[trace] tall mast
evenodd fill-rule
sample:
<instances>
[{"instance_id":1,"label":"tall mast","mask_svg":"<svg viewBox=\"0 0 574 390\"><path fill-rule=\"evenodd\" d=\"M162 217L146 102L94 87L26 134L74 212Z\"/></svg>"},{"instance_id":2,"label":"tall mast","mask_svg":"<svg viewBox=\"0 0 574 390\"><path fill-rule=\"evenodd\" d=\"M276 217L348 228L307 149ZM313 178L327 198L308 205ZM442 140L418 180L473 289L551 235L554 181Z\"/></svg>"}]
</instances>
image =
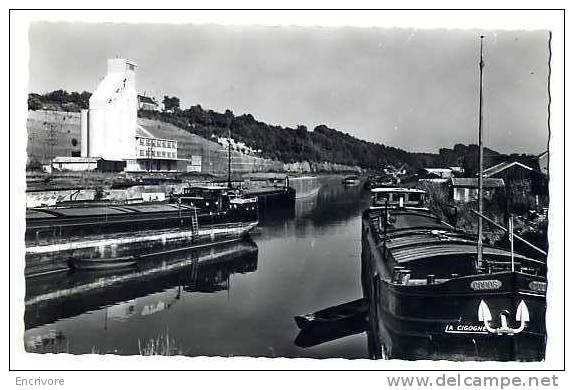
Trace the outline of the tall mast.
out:
<instances>
[{"instance_id":1,"label":"tall mast","mask_svg":"<svg viewBox=\"0 0 574 390\"><path fill-rule=\"evenodd\" d=\"M483 216L483 70L484 66L483 55L483 42L484 36L480 35L480 61L479 65L480 73L479 107L479 125L478 132L479 154L479 166L478 189L478 212ZM477 252L477 268L482 268L483 264L483 224L482 217L478 217L478 229Z\"/></svg>"},{"instance_id":2,"label":"tall mast","mask_svg":"<svg viewBox=\"0 0 574 390\"><path fill-rule=\"evenodd\" d=\"M231 177L231 140L230 129L228 129L228 188L232 188Z\"/></svg>"}]
</instances>

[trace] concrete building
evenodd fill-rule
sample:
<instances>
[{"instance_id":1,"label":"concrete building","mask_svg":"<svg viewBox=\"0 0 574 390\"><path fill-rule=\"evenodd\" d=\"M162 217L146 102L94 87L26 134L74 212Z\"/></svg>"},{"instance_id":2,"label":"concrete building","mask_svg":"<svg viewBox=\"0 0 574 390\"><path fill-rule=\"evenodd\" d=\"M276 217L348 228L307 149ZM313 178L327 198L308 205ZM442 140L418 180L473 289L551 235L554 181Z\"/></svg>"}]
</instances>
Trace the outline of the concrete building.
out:
<instances>
[{"instance_id":1,"label":"concrete building","mask_svg":"<svg viewBox=\"0 0 574 390\"><path fill-rule=\"evenodd\" d=\"M137 99L135 75L136 63L123 59L109 59L107 65L107 73L90 98L88 112L83 111L81 120L82 128L81 136L82 140L82 157L97 157L109 160L122 160L135 158L135 150L134 146L136 132L137 110Z\"/></svg>"},{"instance_id":2,"label":"concrete building","mask_svg":"<svg viewBox=\"0 0 574 390\"><path fill-rule=\"evenodd\" d=\"M177 141L173 140L156 138L143 128L137 124L137 111L144 106L148 108L158 104L149 98L142 100L136 91L136 64L128 59L108 59L107 66L107 73L92 95L89 101L89 109L81 111L81 157L101 159L107 161L120 161L124 162L125 169L131 171L167 171L176 169L177 153Z\"/></svg>"},{"instance_id":3,"label":"concrete building","mask_svg":"<svg viewBox=\"0 0 574 390\"><path fill-rule=\"evenodd\" d=\"M178 145L176 140L155 138L146 130L138 125L137 132L135 139L136 158L128 160L126 168L127 171L174 171L178 169L177 162L178 161L177 150Z\"/></svg>"}]
</instances>

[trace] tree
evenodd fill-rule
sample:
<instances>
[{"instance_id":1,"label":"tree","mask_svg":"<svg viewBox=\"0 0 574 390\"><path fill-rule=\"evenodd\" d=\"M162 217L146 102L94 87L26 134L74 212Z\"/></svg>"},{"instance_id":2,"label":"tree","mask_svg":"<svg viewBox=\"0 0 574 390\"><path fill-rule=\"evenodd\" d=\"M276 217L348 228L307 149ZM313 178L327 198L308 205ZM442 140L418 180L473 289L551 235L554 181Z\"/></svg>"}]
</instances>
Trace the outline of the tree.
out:
<instances>
[{"instance_id":1,"label":"tree","mask_svg":"<svg viewBox=\"0 0 574 390\"><path fill-rule=\"evenodd\" d=\"M174 97L164 96L163 103L164 107L164 111L176 111L180 109L180 100L178 97L172 96Z\"/></svg>"},{"instance_id":2,"label":"tree","mask_svg":"<svg viewBox=\"0 0 574 390\"><path fill-rule=\"evenodd\" d=\"M43 107L41 99L39 95L35 94L29 94L28 101L28 109L33 111L41 109Z\"/></svg>"},{"instance_id":3,"label":"tree","mask_svg":"<svg viewBox=\"0 0 574 390\"><path fill-rule=\"evenodd\" d=\"M88 109L89 107L89 100L92 95L93 94L87 91L83 91L80 95L80 97L83 109Z\"/></svg>"}]
</instances>

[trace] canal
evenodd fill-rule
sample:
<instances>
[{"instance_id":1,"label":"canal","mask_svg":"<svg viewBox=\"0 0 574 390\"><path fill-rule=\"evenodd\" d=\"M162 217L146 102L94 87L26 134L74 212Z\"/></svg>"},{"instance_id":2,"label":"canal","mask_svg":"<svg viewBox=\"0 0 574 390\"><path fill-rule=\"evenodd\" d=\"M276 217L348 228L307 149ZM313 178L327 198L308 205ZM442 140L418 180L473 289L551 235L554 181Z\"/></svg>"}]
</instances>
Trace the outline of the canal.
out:
<instances>
[{"instance_id":1,"label":"canal","mask_svg":"<svg viewBox=\"0 0 574 390\"><path fill-rule=\"evenodd\" d=\"M295 209L265 215L256 234L248 241L199 250L158 260L157 268L138 273L90 274L58 274L27 280L27 291L25 347L29 352L111 353L125 355L168 352L193 356L240 356L340 358L368 358L367 338L364 332L305 348L295 345L299 331L292 317L356 299L362 296L360 280L360 215L369 202L368 192L360 186L344 187L339 179L332 178L323 183L319 193L311 197L297 200Z\"/></svg>"}]
</instances>

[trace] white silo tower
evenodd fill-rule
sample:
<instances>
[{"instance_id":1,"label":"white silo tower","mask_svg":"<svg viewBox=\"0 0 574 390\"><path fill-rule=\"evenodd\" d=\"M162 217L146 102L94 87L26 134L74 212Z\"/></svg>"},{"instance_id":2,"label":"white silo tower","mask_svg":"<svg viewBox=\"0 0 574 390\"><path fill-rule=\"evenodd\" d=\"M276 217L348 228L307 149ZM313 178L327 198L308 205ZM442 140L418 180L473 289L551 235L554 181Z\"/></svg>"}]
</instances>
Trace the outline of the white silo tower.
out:
<instances>
[{"instance_id":1,"label":"white silo tower","mask_svg":"<svg viewBox=\"0 0 574 390\"><path fill-rule=\"evenodd\" d=\"M136 64L126 59L108 59L106 76L100 83L89 100L89 110L83 110L81 117L81 131L82 143L81 154L85 157L98 157L108 160L123 160L135 158L135 141L137 121L137 95L135 85L135 74Z\"/></svg>"}]
</instances>

